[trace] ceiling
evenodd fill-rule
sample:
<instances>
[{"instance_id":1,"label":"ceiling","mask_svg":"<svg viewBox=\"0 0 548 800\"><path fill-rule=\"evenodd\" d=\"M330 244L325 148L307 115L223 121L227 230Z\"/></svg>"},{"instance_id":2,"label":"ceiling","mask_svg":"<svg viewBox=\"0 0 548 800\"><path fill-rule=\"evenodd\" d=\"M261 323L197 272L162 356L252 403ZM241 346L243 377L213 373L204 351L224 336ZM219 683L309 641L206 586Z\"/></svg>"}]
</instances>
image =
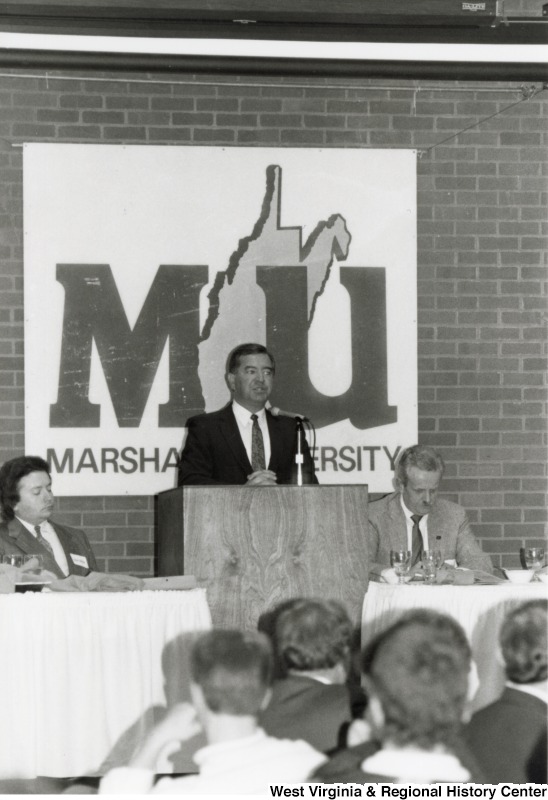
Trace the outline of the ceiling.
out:
<instances>
[{"instance_id":1,"label":"ceiling","mask_svg":"<svg viewBox=\"0 0 548 800\"><path fill-rule=\"evenodd\" d=\"M541 14L533 16L504 15L502 0L354 0L221 0L84 0L17 0L0 3L0 30L17 32L60 33L98 35L227 38L269 38L344 41L412 41L530 44L548 42L548 19Z\"/></svg>"},{"instance_id":2,"label":"ceiling","mask_svg":"<svg viewBox=\"0 0 548 800\"><path fill-rule=\"evenodd\" d=\"M502 46L497 65L485 69L460 63L453 66L453 78L548 80L548 66L543 58L537 62L505 64L505 46L547 45L548 41L548 19L540 2L534 15L509 14L512 0L40 0L17 0L13 2L0 2L0 65L86 68L168 70L260 72L270 70L283 74L332 74L354 70L351 74L394 75L389 59L358 59L341 63L336 59L309 59L298 56L290 59L246 58L245 54L237 58L211 61L211 56L181 55L106 54L75 51L74 43L84 37L128 37L135 42L144 38L176 40L236 40L242 43L254 41L321 42L355 43L428 44ZM67 38L54 50L43 51L36 47L1 47L2 32L9 34L61 35ZM393 68L411 77L424 77L424 65L418 57L403 71L401 62ZM520 9L520 0L514 0L513 7Z\"/></svg>"}]
</instances>

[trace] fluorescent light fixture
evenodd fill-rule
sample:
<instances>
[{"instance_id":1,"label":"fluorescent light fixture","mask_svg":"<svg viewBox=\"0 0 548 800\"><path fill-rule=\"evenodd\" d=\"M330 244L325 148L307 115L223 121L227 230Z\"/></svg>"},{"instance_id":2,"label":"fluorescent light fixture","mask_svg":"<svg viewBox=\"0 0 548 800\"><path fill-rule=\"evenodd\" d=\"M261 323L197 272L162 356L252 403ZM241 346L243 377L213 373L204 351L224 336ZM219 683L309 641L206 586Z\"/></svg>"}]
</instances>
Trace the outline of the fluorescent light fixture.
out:
<instances>
[{"instance_id":1,"label":"fluorescent light fixture","mask_svg":"<svg viewBox=\"0 0 548 800\"><path fill-rule=\"evenodd\" d=\"M168 38L55 35L10 33L0 33L0 49L8 49L114 53L155 54L216 57L314 59L320 60L329 59L365 61L369 60L509 63L548 63L548 45L503 45L411 43L329 42L277 41L230 39L188 39Z\"/></svg>"}]
</instances>

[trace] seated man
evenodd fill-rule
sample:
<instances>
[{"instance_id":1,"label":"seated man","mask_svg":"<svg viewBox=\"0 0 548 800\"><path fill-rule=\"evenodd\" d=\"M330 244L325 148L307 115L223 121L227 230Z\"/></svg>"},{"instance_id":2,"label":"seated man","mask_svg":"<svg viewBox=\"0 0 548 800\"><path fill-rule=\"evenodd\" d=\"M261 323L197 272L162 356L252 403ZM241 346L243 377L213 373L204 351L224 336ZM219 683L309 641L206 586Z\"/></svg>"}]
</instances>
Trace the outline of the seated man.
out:
<instances>
[{"instance_id":1,"label":"seated man","mask_svg":"<svg viewBox=\"0 0 548 800\"><path fill-rule=\"evenodd\" d=\"M311 781L328 783L351 782L355 783L378 782L424 783L482 781L482 777L472 757L460 740L461 725L466 712L471 662L470 648L463 630L454 619L446 615L418 608L406 614L370 642L364 650L362 661L363 677L369 700L366 716L370 729L370 740L338 753L312 776Z\"/></svg>"},{"instance_id":2,"label":"seated man","mask_svg":"<svg viewBox=\"0 0 548 800\"><path fill-rule=\"evenodd\" d=\"M317 766L325 761L325 757L305 742L275 739L267 735L258 725L257 716L269 700L272 669L272 654L268 639L260 633L229 630L214 630L203 634L196 640L191 653L191 689L192 705L185 703L176 705L150 734L128 767L114 769L102 779L99 793L110 794L266 794L270 783L291 783L304 781ZM170 743L189 739L202 729L209 744L193 755L201 774L177 778L163 778L153 787L155 765L160 755Z\"/></svg>"},{"instance_id":3,"label":"seated man","mask_svg":"<svg viewBox=\"0 0 548 800\"><path fill-rule=\"evenodd\" d=\"M467 740L476 755L489 783L547 783L548 648L547 641L548 619L548 600L542 599L526 602L508 613L501 627L499 639L507 678L506 686L500 698L475 714L465 731Z\"/></svg>"},{"instance_id":4,"label":"seated man","mask_svg":"<svg viewBox=\"0 0 548 800\"><path fill-rule=\"evenodd\" d=\"M232 402L220 410L190 418L187 423L188 433L179 464L178 485L196 484L201 485L221 484L246 485L251 487L295 483L296 439L296 421L285 416L276 416L265 407L273 387L275 368L274 358L262 344L248 343L239 346L232 351L228 359L226 380L232 395ZM303 435L302 471L303 483L317 483L314 466L306 440Z\"/></svg>"},{"instance_id":5,"label":"seated man","mask_svg":"<svg viewBox=\"0 0 548 800\"><path fill-rule=\"evenodd\" d=\"M48 463L41 458L33 456L21 456L5 462L0 470L0 497L3 522L0 526L0 555L41 555L43 569L60 578L70 575L85 576L97 569L96 560L86 535L83 531L49 521L54 508L52 486Z\"/></svg>"},{"instance_id":6,"label":"seated man","mask_svg":"<svg viewBox=\"0 0 548 800\"><path fill-rule=\"evenodd\" d=\"M427 446L416 445L403 450L396 465L395 478L397 491L368 505L368 529L371 578L390 580L396 577L390 566L390 550L411 550L413 566L419 562L423 550L440 550L443 560L457 566L492 573L493 567L490 557L484 553L474 536L466 513L461 506L438 497L438 492L444 469L443 459L437 451Z\"/></svg>"},{"instance_id":7,"label":"seated man","mask_svg":"<svg viewBox=\"0 0 548 800\"><path fill-rule=\"evenodd\" d=\"M334 600L301 599L285 605L276 620L274 636L276 654L283 667L284 677L274 681L271 701L260 716L260 724L268 734L282 738L303 739L322 752L327 752L336 748L351 719L351 700L346 682L351 658L352 624L344 608Z\"/></svg>"}]
</instances>

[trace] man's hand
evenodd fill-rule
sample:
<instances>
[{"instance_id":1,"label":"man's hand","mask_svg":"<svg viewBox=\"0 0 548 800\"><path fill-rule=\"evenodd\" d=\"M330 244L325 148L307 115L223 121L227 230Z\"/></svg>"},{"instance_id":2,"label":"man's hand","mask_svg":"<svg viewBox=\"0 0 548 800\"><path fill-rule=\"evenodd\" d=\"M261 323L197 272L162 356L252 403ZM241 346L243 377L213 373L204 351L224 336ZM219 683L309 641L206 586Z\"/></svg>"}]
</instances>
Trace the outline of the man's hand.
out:
<instances>
[{"instance_id":1,"label":"man's hand","mask_svg":"<svg viewBox=\"0 0 548 800\"><path fill-rule=\"evenodd\" d=\"M151 732L140 749L131 760L130 766L154 770L158 758L165 747L172 742L179 742L188 740L201 731L201 726L197 718L194 707L189 703L179 703L171 708L163 719Z\"/></svg>"},{"instance_id":2,"label":"man's hand","mask_svg":"<svg viewBox=\"0 0 548 800\"><path fill-rule=\"evenodd\" d=\"M277 485L276 474L270 470L260 470L252 473L248 476L247 483L244 485L251 486L256 486Z\"/></svg>"},{"instance_id":3,"label":"man's hand","mask_svg":"<svg viewBox=\"0 0 548 800\"><path fill-rule=\"evenodd\" d=\"M89 585L90 591L107 591L111 592L124 591L137 591L144 588L144 581L140 578L130 575L114 573L103 573L92 571L86 577L86 581Z\"/></svg>"},{"instance_id":4,"label":"man's hand","mask_svg":"<svg viewBox=\"0 0 548 800\"><path fill-rule=\"evenodd\" d=\"M41 558L36 555L32 555L20 568L21 572L33 572L41 570Z\"/></svg>"}]
</instances>

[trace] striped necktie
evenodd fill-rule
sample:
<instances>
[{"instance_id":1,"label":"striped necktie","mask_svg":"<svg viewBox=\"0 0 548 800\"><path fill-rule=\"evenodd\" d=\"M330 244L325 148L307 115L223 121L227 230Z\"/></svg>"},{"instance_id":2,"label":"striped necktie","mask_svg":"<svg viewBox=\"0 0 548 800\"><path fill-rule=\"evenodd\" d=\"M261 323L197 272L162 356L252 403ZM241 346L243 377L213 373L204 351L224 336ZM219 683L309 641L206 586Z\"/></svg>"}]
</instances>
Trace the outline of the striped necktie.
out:
<instances>
[{"instance_id":1,"label":"striped necktie","mask_svg":"<svg viewBox=\"0 0 548 800\"><path fill-rule=\"evenodd\" d=\"M251 463L253 472L266 469L264 441L262 432L258 422L258 416L252 413L251 418L253 422L252 433Z\"/></svg>"},{"instance_id":2,"label":"striped necktie","mask_svg":"<svg viewBox=\"0 0 548 800\"><path fill-rule=\"evenodd\" d=\"M419 523L422 518L422 515L412 515L411 518L413 522L412 537L412 556L411 565L414 565L421 560L423 547L422 538L419 526Z\"/></svg>"},{"instance_id":3,"label":"striped necktie","mask_svg":"<svg viewBox=\"0 0 548 800\"><path fill-rule=\"evenodd\" d=\"M33 528L36 532L36 536L37 540L50 554L55 560L54 552L52 547L50 543L46 540L41 531L40 525L37 525Z\"/></svg>"}]
</instances>

